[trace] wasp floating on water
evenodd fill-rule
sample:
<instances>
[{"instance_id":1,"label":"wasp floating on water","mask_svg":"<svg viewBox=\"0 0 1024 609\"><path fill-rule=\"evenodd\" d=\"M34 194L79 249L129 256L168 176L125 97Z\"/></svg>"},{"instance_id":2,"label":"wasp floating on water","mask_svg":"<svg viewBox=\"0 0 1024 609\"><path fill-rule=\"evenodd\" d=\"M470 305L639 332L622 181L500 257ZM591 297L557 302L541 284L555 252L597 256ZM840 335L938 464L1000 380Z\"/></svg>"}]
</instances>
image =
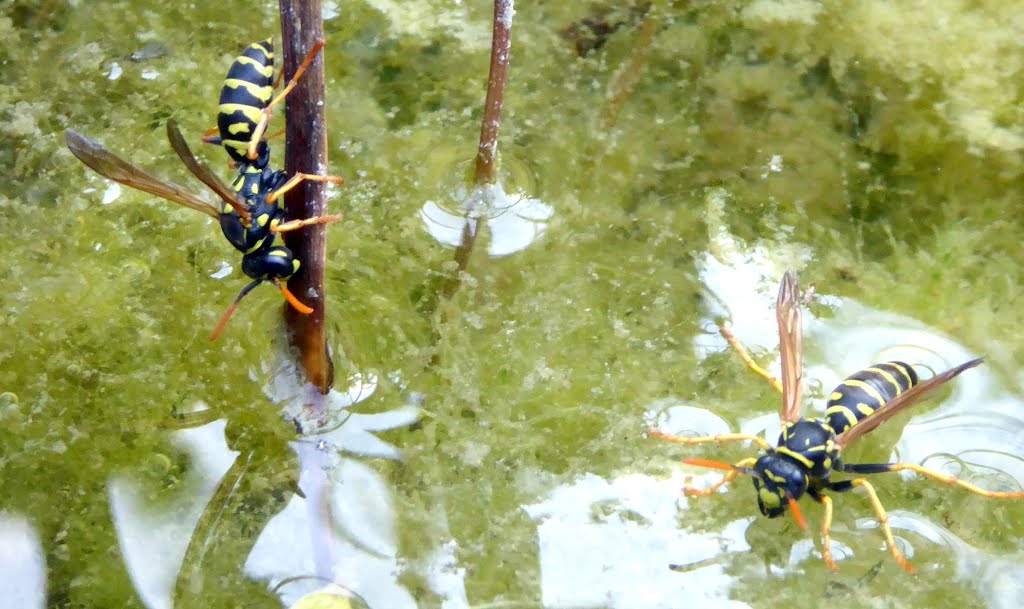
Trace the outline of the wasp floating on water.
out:
<instances>
[{"instance_id":1,"label":"wasp floating on water","mask_svg":"<svg viewBox=\"0 0 1024 609\"><path fill-rule=\"evenodd\" d=\"M857 475L909 471L991 498L1024 498L1024 492L990 492L957 478L910 463L848 464L840 460L841 451L894 416L929 397L939 388L963 372L982 363L982 358L972 359L920 383L912 367L906 363L894 361L873 365L848 377L830 393L824 419L810 419L800 416L803 385L802 360L802 327L796 274L790 271L783 276L776 305L780 339L781 363L781 382L759 367L726 327L721 328L721 333L749 367L772 383L782 395L782 431L775 447L758 435L734 434L700 437L680 437L652 429L650 435L683 444L695 444L752 441L763 449L762 455L732 464L702 459L685 459L683 463L728 471L722 479L707 489L685 488L684 492L691 496L709 496L741 474L752 476L761 513L772 518L781 516L788 508L801 528L807 528L797 502L805 494L825 506L821 531L823 560L831 569L837 568L830 551L830 533L833 509L831 499L825 491L844 492L860 487L867 493L891 554L904 569L913 573L912 567L897 547L885 511L871 483L862 477L833 481L830 474L837 472Z\"/></svg>"}]
</instances>

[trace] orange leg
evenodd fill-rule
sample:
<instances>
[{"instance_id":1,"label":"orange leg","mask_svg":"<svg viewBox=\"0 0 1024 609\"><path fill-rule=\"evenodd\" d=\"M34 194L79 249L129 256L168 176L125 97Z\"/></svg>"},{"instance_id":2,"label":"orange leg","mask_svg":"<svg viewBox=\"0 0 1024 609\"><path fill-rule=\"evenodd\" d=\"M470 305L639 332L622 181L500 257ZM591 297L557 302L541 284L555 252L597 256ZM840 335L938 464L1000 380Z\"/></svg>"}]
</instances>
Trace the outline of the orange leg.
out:
<instances>
[{"instance_id":1,"label":"orange leg","mask_svg":"<svg viewBox=\"0 0 1024 609\"><path fill-rule=\"evenodd\" d=\"M287 288L284 283L277 279L273 279L273 281L277 286L289 304L297 311L302 314L307 315L313 312L312 308L304 304L295 297Z\"/></svg>"},{"instance_id":2,"label":"orange leg","mask_svg":"<svg viewBox=\"0 0 1024 609\"><path fill-rule=\"evenodd\" d=\"M915 464L907 463L892 463L885 465L886 471L894 472L908 470L947 484L951 486L957 486L971 492L988 498L1017 499L1024 498L1024 492L988 491L953 476L934 471ZM856 472L858 465L847 465L846 469Z\"/></svg>"},{"instance_id":3,"label":"orange leg","mask_svg":"<svg viewBox=\"0 0 1024 609\"><path fill-rule=\"evenodd\" d=\"M683 437L665 433L658 430L651 430L647 433L653 437L657 437L671 442L683 444L694 444L748 441L755 442L764 450L771 450L771 445L765 440L759 436L750 434L723 434L712 436Z\"/></svg>"},{"instance_id":4,"label":"orange leg","mask_svg":"<svg viewBox=\"0 0 1024 609\"><path fill-rule=\"evenodd\" d=\"M262 109L260 119L257 124L248 148L247 155L251 159L257 159L257 144L262 138L269 122L273 107L280 103L297 84L298 80L313 61L315 57L322 49L325 44L323 40L318 40L307 54L286 86L267 106Z\"/></svg>"},{"instance_id":5,"label":"orange leg","mask_svg":"<svg viewBox=\"0 0 1024 609\"><path fill-rule=\"evenodd\" d=\"M747 350L736 338L728 328L721 326L719 331L733 349L750 369L770 382L780 394L783 390L780 380L763 369L754 361Z\"/></svg>"},{"instance_id":6,"label":"orange leg","mask_svg":"<svg viewBox=\"0 0 1024 609\"><path fill-rule=\"evenodd\" d=\"M830 497L823 495L820 500L824 506L824 515L822 525L823 560L831 570L837 570L838 566L834 561L831 552L830 546L831 536L830 534L833 510L833 505Z\"/></svg>"},{"instance_id":7,"label":"orange leg","mask_svg":"<svg viewBox=\"0 0 1024 609\"><path fill-rule=\"evenodd\" d=\"M344 183L344 179L337 176L325 176L310 174L300 173L295 174L283 185L271 193L267 198L267 203L272 204L281 196L305 180L323 182L327 182L340 185Z\"/></svg>"},{"instance_id":8,"label":"orange leg","mask_svg":"<svg viewBox=\"0 0 1024 609\"><path fill-rule=\"evenodd\" d=\"M286 232L298 229L308 225L323 224L341 221L344 217L341 215L331 215L301 220L293 220L280 224L271 226L271 232L278 233Z\"/></svg>"},{"instance_id":9,"label":"orange leg","mask_svg":"<svg viewBox=\"0 0 1024 609\"><path fill-rule=\"evenodd\" d=\"M911 573L917 572L912 565L908 562L896 545L891 529L888 523L887 513L878 498L873 486L866 480L862 478L858 478L850 481L853 486L859 486L865 489L867 493L888 546L892 555L902 568Z\"/></svg>"}]
</instances>

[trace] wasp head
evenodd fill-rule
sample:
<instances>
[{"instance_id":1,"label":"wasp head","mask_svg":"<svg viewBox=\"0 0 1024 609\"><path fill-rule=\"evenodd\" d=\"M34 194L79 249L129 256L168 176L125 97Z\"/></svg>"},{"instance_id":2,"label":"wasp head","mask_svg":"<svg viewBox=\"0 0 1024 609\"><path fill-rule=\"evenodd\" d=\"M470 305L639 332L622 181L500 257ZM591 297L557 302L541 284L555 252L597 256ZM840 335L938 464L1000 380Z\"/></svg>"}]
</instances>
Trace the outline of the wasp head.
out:
<instances>
[{"instance_id":1,"label":"wasp head","mask_svg":"<svg viewBox=\"0 0 1024 609\"><path fill-rule=\"evenodd\" d=\"M751 473L761 512L766 516L773 518L780 516L785 512L787 506L792 506L807 490L808 481L805 469L776 453L769 453L759 458L753 466Z\"/></svg>"}]
</instances>

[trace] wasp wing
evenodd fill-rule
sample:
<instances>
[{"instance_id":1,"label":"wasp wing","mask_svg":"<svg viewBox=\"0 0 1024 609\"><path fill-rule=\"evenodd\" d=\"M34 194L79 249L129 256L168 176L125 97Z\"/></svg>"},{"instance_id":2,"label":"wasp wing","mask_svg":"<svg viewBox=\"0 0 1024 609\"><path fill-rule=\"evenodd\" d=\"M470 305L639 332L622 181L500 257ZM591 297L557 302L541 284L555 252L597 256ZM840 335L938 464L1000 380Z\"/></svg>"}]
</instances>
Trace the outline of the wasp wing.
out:
<instances>
[{"instance_id":1,"label":"wasp wing","mask_svg":"<svg viewBox=\"0 0 1024 609\"><path fill-rule=\"evenodd\" d=\"M780 418L784 424L800 420L803 384L802 367L802 327L797 278L795 272L787 270L782 279L776 305L776 309L780 340L782 388L783 405Z\"/></svg>"},{"instance_id":2,"label":"wasp wing","mask_svg":"<svg viewBox=\"0 0 1024 609\"><path fill-rule=\"evenodd\" d=\"M226 203L230 205L247 223L250 218L248 207L241 199L238 193L225 183L207 166L196 159L188 146L175 121L171 118L166 125L168 139L173 149L192 174L209 187Z\"/></svg>"},{"instance_id":3,"label":"wasp wing","mask_svg":"<svg viewBox=\"0 0 1024 609\"><path fill-rule=\"evenodd\" d=\"M841 448L847 447L854 441L872 431L891 418L901 412L929 397L940 387L966 370L978 366L983 362L983 358L976 358L959 365L937 375L925 382L917 385L886 403L871 414L846 431L838 435L835 443Z\"/></svg>"},{"instance_id":4,"label":"wasp wing","mask_svg":"<svg viewBox=\"0 0 1024 609\"><path fill-rule=\"evenodd\" d=\"M86 165L101 175L114 181L185 206L213 217L218 217L218 210L216 206L200 198L182 186L158 179L136 166L113 154L95 141L69 129L65 133L66 144L72 153Z\"/></svg>"}]
</instances>

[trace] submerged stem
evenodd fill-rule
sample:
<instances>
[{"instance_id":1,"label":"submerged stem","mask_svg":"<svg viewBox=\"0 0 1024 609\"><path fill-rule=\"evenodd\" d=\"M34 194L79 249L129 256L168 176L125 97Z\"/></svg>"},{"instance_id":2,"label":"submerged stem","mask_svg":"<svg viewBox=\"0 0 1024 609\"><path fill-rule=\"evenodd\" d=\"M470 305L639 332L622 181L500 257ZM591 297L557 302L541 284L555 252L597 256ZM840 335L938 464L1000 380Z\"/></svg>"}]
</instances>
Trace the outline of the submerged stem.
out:
<instances>
[{"instance_id":1,"label":"submerged stem","mask_svg":"<svg viewBox=\"0 0 1024 609\"><path fill-rule=\"evenodd\" d=\"M486 95L479 142L474 168L474 182L476 190L488 188L497 183L497 145L511 45L511 28L514 11L514 0L495 0L494 6L491 57ZM479 234L480 224L473 216L479 192L474 192L466 205L466 217L460 244L456 249L454 257L457 267L455 275L448 280L442 291L445 300L454 295L460 284L459 274L467 268Z\"/></svg>"}]
</instances>

